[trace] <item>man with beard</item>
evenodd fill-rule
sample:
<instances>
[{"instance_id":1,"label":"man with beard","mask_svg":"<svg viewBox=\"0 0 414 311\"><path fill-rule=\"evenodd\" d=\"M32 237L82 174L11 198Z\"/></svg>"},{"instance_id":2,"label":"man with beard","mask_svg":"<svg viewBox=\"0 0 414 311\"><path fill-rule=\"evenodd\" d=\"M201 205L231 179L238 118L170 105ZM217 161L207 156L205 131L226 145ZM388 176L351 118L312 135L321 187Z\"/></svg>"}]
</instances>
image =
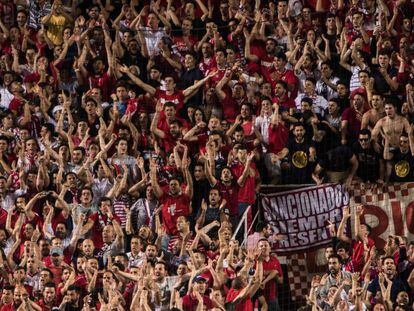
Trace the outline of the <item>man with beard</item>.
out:
<instances>
[{"instance_id":1,"label":"man with beard","mask_svg":"<svg viewBox=\"0 0 414 311\"><path fill-rule=\"evenodd\" d=\"M45 284L42 295L43 295L43 298L36 302L37 305L41 307L42 311L49 311L53 309L54 307L58 307L56 300L56 288L54 283L48 282L50 283Z\"/></svg>"},{"instance_id":2,"label":"man with beard","mask_svg":"<svg viewBox=\"0 0 414 311\"><path fill-rule=\"evenodd\" d=\"M182 140L182 124L178 119L172 120L169 124L169 128L167 132L158 128L158 124L162 109L162 105L159 101L156 106L156 111L153 119L151 125L151 131L160 141L160 147L168 154L172 152L178 141Z\"/></svg>"},{"instance_id":3,"label":"man with beard","mask_svg":"<svg viewBox=\"0 0 414 311\"><path fill-rule=\"evenodd\" d=\"M85 159L85 157L86 153L85 148L78 146L73 149L72 156L72 161L71 161L73 165L73 172L78 172L81 168Z\"/></svg>"},{"instance_id":4,"label":"man with beard","mask_svg":"<svg viewBox=\"0 0 414 311\"><path fill-rule=\"evenodd\" d=\"M201 208L197 216L197 224L199 228L216 221L220 223L223 221L228 221L229 212L226 206L226 202L221 200L219 189L215 188L210 190L209 195L208 204L203 200L201 204ZM217 233L218 229L216 228L209 232L210 235L215 236Z\"/></svg>"},{"instance_id":5,"label":"man with beard","mask_svg":"<svg viewBox=\"0 0 414 311\"><path fill-rule=\"evenodd\" d=\"M272 102L277 104L284 109L282 110L286 112L286 116L284 113L284 117L289 115L289 110L293 110L296 106L294 101L288 95L288 86L285 82L280 80L276 82L274 89L275 96L272 98Z\"/></svg>"},{"instance_id":6,"label":"man with beard","mask_svg":"<svg viewBox=\"0 0 414 311\"><path fill-rule=\"evenodd\" d=\"M326 276L326 282L319 287L319 292L322 297L328 295L328 291L331 286L339 286L345 279L349 279L349 284L351 284L351 273L346 271L341 271L341 265L340 263L341 259L338 255L334 254L328 257L328 269L329 273L325 274L324 279ZM344 286L344 289L347 293L351 287L350 285Z\"/></svg>"},{"instance_id":7,"label":"man with beard","mask_svg":"<svg viewBox=\"0 0 414 311\"><path fill-rule=\"evenodd\" d=\"M159 288L160 292L160 299L159 309L157 310L164 311L170 310L169 307L170 302L171 290L169 287L168 282L166 277L167 273L167 270L166 263L162 261L158 261L155 265L154 270L154 274L153 279L155 283Z\"/></svg>"},{"instance_id":8,"label":"man with beard","mask_svg":"<svg viewBox=\"0 0 414 311\"><path fill-rule=\"evenodd\" d=\"M114 64L112 51L111 50L111 45L112 41L109 34L109 31L105 29L103 32L104 36L106 53L108 65L108 69L105 70L106 65L102 56L98 56L91 60L91 70L86 69L83 62L78 62L78 66L83 76L89 83L90 88L99 87L102 91L102 97L104 101L108 101L110 97L111 92L113 89L112 85L113 81ZM97 29L96 34L102 31ZM102 35L98 35L99 41ZM104 25L101 26L104 28Z\"/></svg>"},{"instance_id":9,"label":"man with beard","mask_svg":"<svg viewBox=\"0 0 414 311\"><path fill-rule=\"evenodd\" d=\"M391 301L395 302L399 293L404 291L405 292L410 292L414 287L410 288L409 283L407 283L408 273L398 273L396 265L392 256L387 256L382 259L382 263L380 275L381 275L386 289L388 281L392 281L391 290ZM371 301L372 297L374 297L379 290L380 292L380 277L378 274L372 281L368 286L367 297L367 301ZM414 278L414 274L412 272L410 278Z\"/></svg>"},{"instance_id":10,"label":"man with beard","mask_svg":"<svg viewBox=\"0 0 414 311\"><path fill-rule=\"evenodd\" d=\"M3 311L12 311L14 310L13 301L13 295L14 287L10 285L5 285L2 290L1 301L0 306L0 310Z\"/></svg>"},{"instance_id":11,"label":"man with beard","mask_svg":"<svg viewBox=\"0 0 414 311\"><path fill-rule=\"evenodd\" d=\"M69 311L76 311L80 309L80 288L75 285L70 285L68 288L60 306L59 307L60 310Z\"/></svg>"},{"instance_id":12,"label":"man with beard","mask_svg":"<svg viewBox=\"0 0 414 311\"><path fill-rule=\"evenodd\" d=\"M147 261L147 262L151 263L155 263L157 258L158 252L157 246L153 244L148 244L145 250L145 257Z\"/></svg>"},{"instance_id":13,"label":"man with beard","mask_svg":"<svg viewBox=\"0 0 414 311\"><path fill-rule=\"evenodd\" d=\"M386 116L384 108L383 96L379 94L375 93L373 93L371 99L371 104L372 108L363 114L361 125L361 129L368 129L372 130L380 119Z\"/></svg>"},{"instance_id":14,"label":"man with beard","mask_svg":"<svg viewBox=\"0 0 414 311\"><path fill-rule=\"evenodd\" d=\"M315 158L316 152L314 146L305 140L305 136L306 132L303 123L297 123L293 125L293 139L290 137L285 147L276 155L279 160L289 156L287 170L285 177L285 182L293 184L306 184L312 182L312 174L315 168Z\"/></svg>"}]
</instances>

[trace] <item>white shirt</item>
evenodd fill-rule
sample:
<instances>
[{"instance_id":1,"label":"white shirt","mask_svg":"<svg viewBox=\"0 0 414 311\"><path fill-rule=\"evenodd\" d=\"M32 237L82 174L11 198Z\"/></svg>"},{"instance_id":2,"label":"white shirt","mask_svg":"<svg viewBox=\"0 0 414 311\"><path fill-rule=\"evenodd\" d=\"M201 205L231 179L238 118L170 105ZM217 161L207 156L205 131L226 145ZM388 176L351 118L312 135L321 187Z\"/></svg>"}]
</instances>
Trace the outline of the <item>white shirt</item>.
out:
<instances>
[{"instance_id":1,"label":"white shirt","mask_svg":"<svg viewBox=\"0 0 414 311\"><path fill-rule=\"evenodd\" d=\"M10 93L8 89L3 87L1 88L0 89L0 95L1 97L0 106L8 110L10 103L14 97L14 95Z\"/></svg>"},{"instance_id":2,"label":"white shirt","mask_svg":"<svg viewBox=\"0 0 414 311\"><path fill-rule=\"evenodd\" d=\"M314 94L316 95L308 96L308 95L304 93L299 93L295 100L296 106L296 107L299 111L301 107L301 102L303 98L307 97L313 100L313 106L316 114L317 113L322 115L323 116L324 115L324 111L328 106L328 101L323 97L319 95Z\"/></svg>"},{"instance_id":3,"label":"white shirt","mask_svg":"<svg viewBox=\"0 0 414 311\"><path fill-rule=\"evenodd\" d=\"M158 28L158 30L154 31L149 27L143 27L139 29L142 33L145 40L148 52L150 56L158 54L160 50L158 47L158 45L160 41L166 34L164 28Z\"/></svg>"}]
</instances>

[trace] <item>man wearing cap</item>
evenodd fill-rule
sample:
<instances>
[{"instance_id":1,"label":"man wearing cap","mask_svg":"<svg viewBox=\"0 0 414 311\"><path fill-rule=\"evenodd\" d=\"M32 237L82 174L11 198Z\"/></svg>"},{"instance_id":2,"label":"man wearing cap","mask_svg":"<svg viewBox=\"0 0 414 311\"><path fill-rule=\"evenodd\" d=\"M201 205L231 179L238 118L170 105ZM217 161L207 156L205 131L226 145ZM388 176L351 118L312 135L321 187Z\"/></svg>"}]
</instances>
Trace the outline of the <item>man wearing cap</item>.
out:
<instances>
[{"instance_id":1,"label":"man wearing cap","mask_svg":"<svg viewBox=\"0 0 414 311\"><path fill-rule=\"evenodd\" d=\"M183 310L192 311L196 311L199 303L199 298L196 296L201 295L203 305L209 310L213 307L213 303L206 293L207 287L207 280L201 276L199 274L193 278L192 283L192 288L191 292L182 298L182 302Z\"/></svg>"},{"instance_id":2,"label":"man wearing cap","mask_svg":"<svg viewBox=\"0 0 414 311\"><path fill-rule=\"evenodd\" d=\"M53 276L53 282L56 286L59 285L63 272L63 268L64 268L62 264L63 260L63 249L58 247L53 247L51 250L50 254L51 262L48 264L46 264L47 268L52 272Z\"/></svg>"}]
</instances>

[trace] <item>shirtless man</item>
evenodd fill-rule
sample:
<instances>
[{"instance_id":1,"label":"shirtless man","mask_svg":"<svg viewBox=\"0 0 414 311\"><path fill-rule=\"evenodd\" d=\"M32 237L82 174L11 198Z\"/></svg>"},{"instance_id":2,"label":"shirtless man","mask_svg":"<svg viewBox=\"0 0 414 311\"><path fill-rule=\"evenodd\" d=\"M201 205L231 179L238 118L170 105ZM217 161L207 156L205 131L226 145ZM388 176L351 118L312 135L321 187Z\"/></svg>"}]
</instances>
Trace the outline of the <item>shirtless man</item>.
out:
<instances>
[{"instance_id":1,"label":"shirtless man","mask_svg":"<svg viewBox=\"0 0 414 311\"><path fill-rule=\"evenodd\" d=\"M379 134L383 137L387 137L388 141L391 148L399 148L399 139L404 130L407 133L412 133L411 128L409 123L407 119L403 117L396 114L394 103L388 101L385 105L385 112L386 116L380 119L375 126L372 132L372 140L377 143ZM413 142L412 135L409 135L410 146Z\"/></svg>"},{"instance_id":2,"label":"shirtless man","mask_svg":"<svg viewBox=\"0 0 414 311\"><path fill-rule=\"evenodd\" d=\"M361 124L361 129L368 129L372 130L375 126L379 120L385 116L383 97L379 94L374 94L372 95L371 104L372 108L368 111L364 113Z\"/></svg>"}]
</instances>

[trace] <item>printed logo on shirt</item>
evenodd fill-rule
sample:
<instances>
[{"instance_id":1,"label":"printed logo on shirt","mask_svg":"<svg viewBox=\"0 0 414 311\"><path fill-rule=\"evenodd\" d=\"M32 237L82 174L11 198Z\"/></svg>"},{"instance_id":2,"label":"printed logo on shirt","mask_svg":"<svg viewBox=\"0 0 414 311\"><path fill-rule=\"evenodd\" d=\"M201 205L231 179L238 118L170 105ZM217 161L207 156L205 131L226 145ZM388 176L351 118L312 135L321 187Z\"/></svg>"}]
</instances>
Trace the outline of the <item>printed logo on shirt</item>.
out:
<instances>
[{"instance_id":1,"label":"printed logo on shirt","mask_svg":"<svg viewBox=\"0 0 414 311\"><path fill-rule=\"evenodd\" d=\"M410 170L410 166L408 162L404 160L402 160L396 163L394 168L397 176L401 178L403 178L405 177L409 174Z\"/></svg>"},{"instance_id":2,"label":"printed logo on shirt","mask_svg":"<svg viewBox=\"0 0 414 311\"><path fill-rule=\"evenodd\" d=\"M176 204L173 204L168 207L168 211L172 217L173 216L175 215L176 208Z\"/></svg>"},{"instance_id":3,"label":"printed logo on shirt","mask_svg":"<svg viewBox=\"0 0 414 311\"><path fill-rule=\"evenodd\" d=\"M299 168L303 168L307 166L308 161L306 153L303 151L297 151L293 154L292 158L292 162L295 167Z\"/></svg>"}]
</instances>

